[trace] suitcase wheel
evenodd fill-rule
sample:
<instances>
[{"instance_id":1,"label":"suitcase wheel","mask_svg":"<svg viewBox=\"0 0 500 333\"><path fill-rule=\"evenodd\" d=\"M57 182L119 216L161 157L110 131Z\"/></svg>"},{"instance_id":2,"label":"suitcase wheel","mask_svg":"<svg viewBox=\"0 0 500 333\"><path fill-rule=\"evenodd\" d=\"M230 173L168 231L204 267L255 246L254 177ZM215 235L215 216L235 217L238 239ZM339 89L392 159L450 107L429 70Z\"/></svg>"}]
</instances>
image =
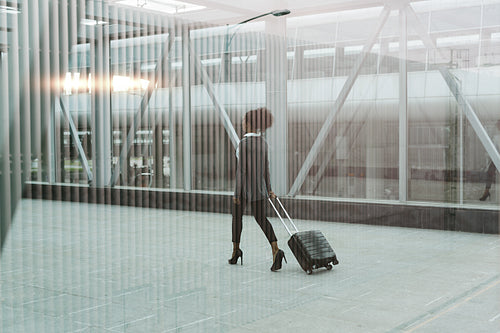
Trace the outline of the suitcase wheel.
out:
<instances>
[{"instance_id":1,"label":"suitcase wheel","mask_svg":"<svg viewBox=\"0 0 500 333\"><path fill-rule=\"evenodd\" d=\"M327 270L330 270L334 267L330 264L326 265L328 266L325 266Z\"/></svg>"},{"instance_id":2,"label":"suitcase wheel","mask_svg":"<svg viewBox=\"0 0 500 333\"><path fill-rule=\"evenodd\" d=\"M313 271L312 268L308 268L306 271L306 274L311 275Z\"/></svg>"}]
</instances>

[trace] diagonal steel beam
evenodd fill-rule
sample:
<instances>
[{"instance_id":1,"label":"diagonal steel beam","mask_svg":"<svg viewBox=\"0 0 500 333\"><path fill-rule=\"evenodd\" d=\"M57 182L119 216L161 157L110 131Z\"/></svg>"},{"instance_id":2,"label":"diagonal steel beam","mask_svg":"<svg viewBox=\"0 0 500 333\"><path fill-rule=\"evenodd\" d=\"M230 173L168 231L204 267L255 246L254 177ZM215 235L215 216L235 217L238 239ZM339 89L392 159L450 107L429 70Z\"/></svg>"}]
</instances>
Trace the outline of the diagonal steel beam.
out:
<instances>
[{"instance_id":1,"label":"diagonal steel beam","mask_svg":"<svg viewBox=\"0 0 500 333\"><path fill-rule=\"evenodd\" d=\"M400 8L399 11L399 73L399 151L399 179L398 183L399 189L399 201L406 201L408 197L408 82L407 59L407 32L408 28L407 21L407 13L405 8Z\"/></svg>"},{"instance_id":2,"label":"diagonal steel beam","mask_svg":"<svg viewBox=\"0 0 500 333\"><path fill-rule=\"evenodd\" d=\"M309 193L315 194L323 178L325 172L330 162L335 154L337 150L337 146L335 145L326 153L326 157L323 160L312 182L313 186ZM354 129L353 135L350 143L348 151L350 151L359 135L363 126L365 125L366 121L365 119L359 127ZM343 130L341 135L344 137L347 137L347 134L351 131L352 123L353 122L349 122L347 126ZM353 112L352 118L355 118L357 114L359 114L361 107L359 107Z\"/></svg>"},{"instance_id":3,"label":"diagonal steel beam","mask_svg":"<svg viewBox=\"0 0 500 333\"><path fill-rule=\"evenodd\" d=\"M228 134L231 141L235 149L239 143L239 138L229 117L225 109L220 102L215 92L213 84L205 69L203 67L199 55L195 52L191 41L190 43L190 54L193 54L194 60L195 70L200 74L202 78L202 82L222 122L225 129Z\"/></svg>"},{"instance_id":4,"label":"diagonal steel beam","mask_svg":"<svg viewBox=\"0 0 500 333\"><path fill-rule=\"evenodd\" d=\"M490 158L498 170L500 170L500 155L495 146L471 105L466 98L459 85L456 78L445 65L439 67L439 70L442 76L456 100L459 106L463 111ZM408 17L412 22L412 25L423 42L426 47L432 50L436 50L442 55L435 42L428 34L411 6L407 6L406 9Z\"/></svg>"},{"instance_id":5,"label":"diagonal steel beam","mask_svg":"<svg viewBox=\"0 0 500 333\"><path fill-rule=\"evenodd\" d=\"M325 141L328 136L338 113L343 106L350 92L369 53L378 37L389 16L391 9L387 6L385 6L380 14L378 24L372 35L364 46L360 57L353 68L337 98L332 110L327 117L315 141L312 146L310 151L289 192L288 196L295 196L302 186Z\"/></svg>"},{"instance_id":6,"label":"diagonal steel beam","mask_svg":"<svg viewBox=\"0 0 500 333\"><path fill-rule=\"evenodd\" d=\"M150 81L141 101L139 108L135 115L127 136L126 141L121 150L118 163L114 167L110 183L111 187L115 186L119 176L125 166L127 156L131 148L137 130L141 124L141 120L149 104L150 99L161 74L167 63L169 54L174 42L174 35L170 32L168 38L168 43L165 44L155 70L154 78Z\"/></svg>"},{"instance_id":7,"label":"diagonal steel beam","mask_svg":"<svg viewBox=\"0 0 500 333\"><path fill-rule=\"evenodd\" d=\"M495 146L472 107L462 92L455 76L445 67L441 67L439 70L456 100L459 106L463 111L466 117L470 123L483 146L487 152L490 158L498 170L500 170L500 155Z\"/></svg>"},{"instance_id":8,"label":"diagonal steel beam","mask_svg":"<svg viewBox=\"0 0 500 333\"><path fill-rule=\"evenodd\" d=\"M70 133L71 137L72 137L78 152L78 156L87 175L88 181L90 184L93 179L93 175L88 162L85 152L78 136L78 132L73 120L67 109L64 104L61 98L57 98L59 99L59 105L64 116L69 123Z\"/></svg>"}]
</instances>

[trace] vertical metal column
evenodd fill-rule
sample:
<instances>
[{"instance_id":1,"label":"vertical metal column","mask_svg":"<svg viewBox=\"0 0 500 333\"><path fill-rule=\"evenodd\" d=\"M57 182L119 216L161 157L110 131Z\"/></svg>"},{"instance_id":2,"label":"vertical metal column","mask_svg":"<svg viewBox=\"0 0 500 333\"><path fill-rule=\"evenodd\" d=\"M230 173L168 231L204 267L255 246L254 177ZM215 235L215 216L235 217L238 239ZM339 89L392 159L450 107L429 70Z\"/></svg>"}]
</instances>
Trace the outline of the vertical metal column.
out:
<instances>
[{"instance_id":1,"label":"vertical metal column","mask_svg":"<svg viewBox=\"0 0 500 333\"><path fill-rule=\"evenodd\" d=\"M288 159L287 154L288 130L287 107L287 83L288 69L286 35L286 20L281 20L271 17L266 20L266 104L274 116L274 125L269 129L270 159L270 169L272 186L277 195L285 195L288 190Z\"/></svg>"},{"instance_id":2,"label":"vertical metal column","mask_svg":"<svg viewBox=\"0 0 500 333\"><path fill-rule=\"evenodd\" d=\"M24 10L21 12L28 16L29 25L27 27L28 31L29 45L31 52L30 57L28 90L30 94L30 115L31 135L32 159L37 160L38 165L36 175L36 180L39 181L43 180L42 169L42 139L46 134L42 135L42 105L41 101L42 97L42 77L40 55L40 47L41 43L39 35L46 33L45 28L41 28L39 10L39 1L30 2L29 11Z\"/></svg>"},{"instance_id":3,"label":"vertical metal column","mask_svg":"<svg viewBox=\"0 0 500 333\"><path fill-rule=\"evenodd\" d=\"M52 57L52 78L57 82L59 87L63 86L61 81L60 83L60 78L64 77L68 71L70 41L68 33L69 29L68 19L68 11L72 6L67 2L51 1L51 12L50 16L53 18L50 23L51 49L52 54L57 55ZM64 171L65 158L64 153L65 149L63 136L64 128L62 117L56 117L60 114L61 105L62 101L60 99L61 89L53 89L53 98L55 125L54 130L58 130L58 135L56 140L55 151L57 151L57 159L60 170L56 175L56 181L64 181ZM78 135L72 139L79 142ZM70 131L73 135L78 133ZM68 27L62 30L61 27Z\"/></svg>"},{"instance_id":4,"label":"vertical metal column","mask_svg":"<svg viewBox=\"0 0 500 333\"><path fill-rule=\"evenodd\" d=\"M345 48L342 46L336 46L335 49L334 68L334 72L336 76L342 76L344 75L344 71L343 66L345 66Z\"/></svg>"},{"instance_id":5,"label":"vertical metal column","mask_svg":"<svg viewBox=\"0 0 500 333\"><path fill-rule=\"evenodd\" d=\"M407 191L408 177L408 128L407 97L407 16L404 8L399 10L400 39L399 42L399 121L399 201L407 201L408 195Z\"/></svg>"},{"instance_id":6,"label":"vertical metal column","mask_svg":"<svg viewBox=\"0 0 500 333\"><path fill-rule=\"evenodd\" d=\"M479 43L477 61L477 68L479 69L481 65L481 58L483 50L483 44L484 34L483 30L484 20L484 4L482 1L481 6L480 22L479 31Z\"/></svg>"},{"instance_id":7,"label":"vertical metal column","mask_svg":"<svg viewBox=\"0 0 500 333\"><path fill-rule=\"evenodd\" d=\"M60 48L61 38L64 35L65 29L61 29L59 24L60 16L58 11L59 7L59 1L49 1L48 15L51 17L49 24L49 34L50 38L49 47L51 56L50 59L50 80L58 86L61 75L60 59L67 57L62 56ZM64 158L61 153L61 150L57 147L64 147L64 143L62 143L60 132L60 127L57 123L56 111L58 104L56 99L60 92L55 88L50 89L50 100L51 106L50 121L51 153L51 167L50 174L54 182L61 182L62 178L62 172L64 169Z\"/></svg>"},{"instance_id":8,"label":"vertical metal column","mask_svg":"<svg viewBox=\"0 0 500 333\"><path fill-rule=\"evenodd\" d=\"M164 117L160 114L156 114L156 124L153 131L154 166L154 170L153 187L159 188L158 187L162 188L164 183L163 170L164 166L163 159L163 123L162 118Z\"/></svg>"},{"instance_id":9,"label":"vertical metal column","mask_svg":"<svg viewBox=\"0 0 500 333\"><path fill-rule=\"evenodd\" d=\"M2 87L9 93L6 97L8 105L6 111L8 115L8 123L9 128L7 132L9 134L7 152L4 156L9 162L9 169L3 177L10 178L10 188L11 212L14 213L17 203L21 199L22 193L22 177L21 172L22 168L21 155L21 145L20 100L20 67L19 58L20 54L19 49L19 27L17 15L8 15L6 22L10 22L12 26L12 31L7 34L7 39L9 47L8 52L8 73L7 71L8 84Z\"/></svg>"},{"instance_id":10,"label":"vertical metal column","mask_svg":"<svg viewBox=\"0 0 500 333\"><path fill-rule=\"evenodd\" d=\"M57 162L59 153L57 148L58 144L58 137L59 135L56 130L56 119L55 115L56 109L55 96L52 90L47 97L50 98L50 105L47 131L49 141L48 150L49 161L48 166L49 183L53 183L61 181L59 176L58 178L58 171L57 173L58 166Z\"/></svg>"},{"instance_id":11,"label":"vertical metal column","mask_svg":"<svg viewBox=\"0 0 500 333\"><path fill-rule=\"evenodd\" d=\"M15 204L16 199L12 197L10 176L11 168L10 164L9 133L9 116L8 81L8 52L4 53L0 52L0 87L2 87L0 90L0 193L2 197L0 201L0 253L8 232L14 212L11 208L11 204ZM7 14L0 14L0 18L3 19ZM4 34L0 30L0 35Z\"/></svg>"},{"instance_id":12,"label":"vertical metal column","mask_svg":"<svg viewBox=\"0 0 500 333\"><path fill-rule=\"evenodd\" d=\"M21 141L23 183L31 177L32 147L31 141L32 137L31 114L32 110L30 106L31 100L31 94L30 81L32 73L30 73L30 35L28 26L33 23L29 19L29 13L23 9L19 15L20 25L19 37L20 41L19 43L20 51L19 55L20 71L20 103L20 122L22 136Z\"/></svg>"},{"instance_id":13,"label":"vertical metal column","mask_svg":"<svg viewBox=\"0 0 500 333\"><path fill-rule=\"evenodd\" d=\"M169 85L168 96L168 101L169 119L168 123L169 133L169 167L170 171L169 178L169 184L170 188L175 189L177 186L177 165L176 144L177 146L176 137L176 123L176 114L174 109L173 96L173 90L175 85L173 83ZM173 58L169 57L168 68L169 77L172 77L172 71L171 69L172 59Z\"/></svg>"},{"instance_id":14,"label":"vertical metal column","mask_svg":"<svg viewBox=\"0 0 500 333\"><path fill-rule=\"evenodd\" d=\"M110 57L109 46L109 40L106 34L107 25L97 24L94 29L94 37L90 44L90 48L92 81L91 101L92 129L92 155L93 185L99 187L107 186L110 182L112 161L111 142L112 137L111 128L111 109L110 74L109 61Z\"/></svg>"},{"instance_id":15,"label":"vertical metal column","mask_svg":"<svg viewBox=\"0 0 500 333\"><path fill-rule=\"evenodd\" d=\"M51 183L55 182L55 170L56 166L55 155L55 150L54 107L51 80L52 71L51 70L51 54L49 10L49 2L39 2L39 16L40 30L46 33L39 33L40 45L40 87L41 93L40 100L41 122L42 134L41 139L42 143L41 148L42 152L41 159L42 172L43 180Z\"/></svg>"},{"instance_id":16,"label":"vertical metal column","mask_svg":"<svg viewBox=\"0 0 500 333\"><path fill-rule=\"evenodd\" d=\"M183 28L182 35L182 72L183 110L183 118L182 122L183 130L183 170L184 190L192 190L192 153L191 146L192 148L191 121L191 69L190 38L190 30L187 28Z\"/></svg>"},{"instance_id":17,"label":"vertical metal column","mask_svg":"<svg viewBox=\"0 0 500 333\"><path fill-rule=\"evenodd\" d=\"M459 130L459 158L458 156L459 162L459 203L463 205L464 195L464 130L463 117L463 113L462 109L459 109L458 118L459 116L459 124L458 122Z\"/></svg>"},{"instance_id":18,"label":"vertical metal column","mask_svg":"<svg viewBox=\"0 0 500 333\"><path fill-rule=\"evenodd\" d=\"M221 68L219 77L219 81L226 82L230 82L231 80L231 72L232 58L231 54L229 50L229 44L230 46L229 37L230 27L228 27L224 36L224 50L221 57L221 65L220 63Z\"/></svg>"}]
</instances>

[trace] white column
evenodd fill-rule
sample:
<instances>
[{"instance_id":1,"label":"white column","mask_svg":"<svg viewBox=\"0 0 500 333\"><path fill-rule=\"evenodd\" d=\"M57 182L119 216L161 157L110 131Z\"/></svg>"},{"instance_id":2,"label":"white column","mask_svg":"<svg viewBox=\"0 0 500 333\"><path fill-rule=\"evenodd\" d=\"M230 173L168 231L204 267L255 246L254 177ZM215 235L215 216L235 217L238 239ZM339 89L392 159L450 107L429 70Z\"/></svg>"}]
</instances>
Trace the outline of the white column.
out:
<instances>
[{"instance_id":1,"label":"white column","mask_svg":"<svg viewBox=\"0 0 500 333\"><path fill-rule=\"evenodd\" d=\"M408 168L407 158L408 146L408 127L407 104L407 18L405 9L404 8L399 11L400 34L399 45L399 96L399 201L407 201Z\"/></svg>"},{"instance_id":2,"label":"white column","mask_svg":"<svg viewBox=\"0 0 500 333\"><path fill-rule=\"evenodd\" d=\"M366 140L366 199L379 199L383 198L384 192L384 177L383 170L385 166L384 159L385 150L384 146L385 146L383 138L382 124L377 121L376 117L373 117L366 122L366 127L365 129L367 133Z\"/></svg>"},{"instance_id":3,"label":"white column","mask_svg":"<svg viewBox=\"0 0 500 333\"><path fill-rule=\"evenodd\" d=\"M191 145L192 147L191 130L191 97L190 93L191 85L191 59L189 43L190 43L190 31L185 27L182 32L182 79L183 101L183 117L182 122L183 134L183 166L184 188L186 190L192 190L192 152Z\"/></svg>"},{"instance_id":4,"label":"white column","mask_svg":"<svg viewBox=\"0 0 500 333\"><path fill-rule=\"evenodd\" d=\"M274 124L268 131L267 136L270 147L270 165L271 181L273 189L277 195L286 195L288 188L288 168L287 143L288 139L287 100L287 81L288 71L286 51L287 51L286 36L286 19L269 16L266 20L266 57L265 61L266 75L266 106L272 111L274 118Z\"/></svg>"},{"instance_id":5,"label":"white column","mask_svg":"<svg viewBox=\"0 0 500 333\"><path fill-rule=\"evenodd\" d=\"M112 136L111 131L111 117L110 74L109 61L110 57L109 50L109 40L105 32L108 26L96 25L94 38L90 45L91 49L90 53L92 58L91 61L92 85L91 98L92 130L92 139L93 185L99 187L110 185L112 163L111 140Z\"/></svg>"}]
</instances>

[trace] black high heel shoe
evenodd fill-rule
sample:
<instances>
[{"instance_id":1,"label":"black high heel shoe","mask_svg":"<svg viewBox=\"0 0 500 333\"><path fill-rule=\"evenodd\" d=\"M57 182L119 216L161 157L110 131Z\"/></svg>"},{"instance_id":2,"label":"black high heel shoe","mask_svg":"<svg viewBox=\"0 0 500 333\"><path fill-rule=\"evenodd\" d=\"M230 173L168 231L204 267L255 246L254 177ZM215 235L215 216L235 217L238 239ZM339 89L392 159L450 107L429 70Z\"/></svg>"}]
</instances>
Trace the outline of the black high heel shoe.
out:
<instances>
[{"instance_id":1,"label":"black high heel shoe","mask_svg":"<svg viewBox=\"0 0 500 333\"><path fill-rule=\"evenodd\" d=\"M282 260L284 259L287 264L287 261L284 252L280 249L279 249L275 256L273 263L273 264L270 269L274 272L282 268Z\"/></svg>"},{"instance_id":2,"label":"black high heel shoe","mask_svg":"<svg viewBox=\"0 0 500 333\"><path fill-rule=\"evenodd\" d=\"M232 265L237 264L238 258L242 257L241 258L241 265L243 265L243 253L241 249L237 249L232 258L228 259L228 263Z\"/></svg>"},{"instance_id":3,"label":"black high heel shoe","mask_svg":"<svg viewBox=\"0 0 500 333\"><path fill-rule=\"evenodd\" d=\"M489 198L491 194L490 193L487 189L483 194L481 198L479 198L480 201L484 201L488 198Z\"/></svg>"}]
</instances>

